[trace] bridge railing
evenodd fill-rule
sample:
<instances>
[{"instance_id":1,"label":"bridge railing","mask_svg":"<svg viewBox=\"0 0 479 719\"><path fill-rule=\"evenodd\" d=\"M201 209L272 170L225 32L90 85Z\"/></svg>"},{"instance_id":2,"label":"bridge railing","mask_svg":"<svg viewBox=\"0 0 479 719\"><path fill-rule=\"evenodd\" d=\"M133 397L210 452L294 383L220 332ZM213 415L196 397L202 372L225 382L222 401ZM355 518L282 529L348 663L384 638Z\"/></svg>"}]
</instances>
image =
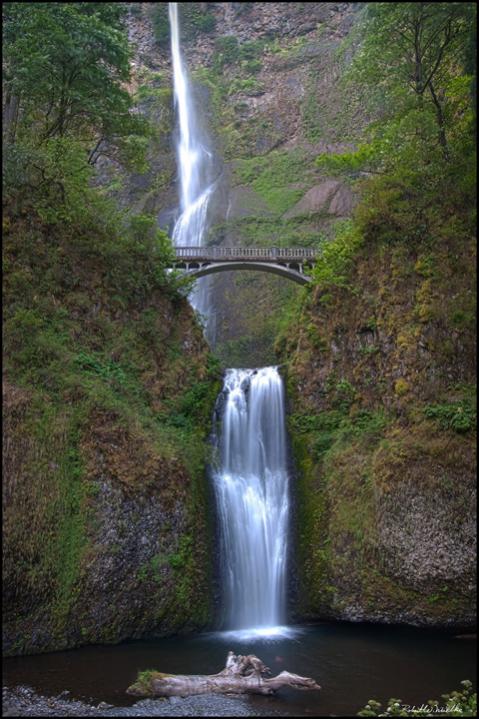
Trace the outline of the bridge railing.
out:
<instances>
[{"instance_id":1,"label":"bridge railing","mask_svg":"<svg viewBox=\"0 0 479 719\"><path fill-rule=\"evenodd\" d=\"M269 248L247 247L225 247L216 246L212 247L175 247L174 249L178 260L227 261L240 260L238 259L251 260L280 261L287 262L291 261L304 262L312 261L318 257L320 253L318 249L314 248Z\"/></svg>"}]
</instances>

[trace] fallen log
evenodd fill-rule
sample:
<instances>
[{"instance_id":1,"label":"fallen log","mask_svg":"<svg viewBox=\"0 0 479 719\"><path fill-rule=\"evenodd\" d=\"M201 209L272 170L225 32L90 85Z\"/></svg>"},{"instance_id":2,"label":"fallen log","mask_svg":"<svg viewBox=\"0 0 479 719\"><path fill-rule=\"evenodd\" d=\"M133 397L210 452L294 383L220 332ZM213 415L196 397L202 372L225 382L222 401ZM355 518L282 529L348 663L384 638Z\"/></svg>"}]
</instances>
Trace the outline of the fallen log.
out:
<instances>
[{"instance_id":1,"label":"fallen log","mask_svg":"<svg viewBox=\"0 0 479 719\"><path fill-rule=\"evenodd\" d=\"M231 650L227 656L225 668L217 674L211 675L181 675L167 674L155 671L146 671L139 674L136 682L127 689L127 693L136 696L186 696L210 693L232 693L239 694L244 693L270 695L282 687L287 687L300 690L317 690L321 688L313 679L297 675L284 670L275 677L265 678L267 674L272 673L256 655L235 655Z\"/></svg>"}]
</instances>

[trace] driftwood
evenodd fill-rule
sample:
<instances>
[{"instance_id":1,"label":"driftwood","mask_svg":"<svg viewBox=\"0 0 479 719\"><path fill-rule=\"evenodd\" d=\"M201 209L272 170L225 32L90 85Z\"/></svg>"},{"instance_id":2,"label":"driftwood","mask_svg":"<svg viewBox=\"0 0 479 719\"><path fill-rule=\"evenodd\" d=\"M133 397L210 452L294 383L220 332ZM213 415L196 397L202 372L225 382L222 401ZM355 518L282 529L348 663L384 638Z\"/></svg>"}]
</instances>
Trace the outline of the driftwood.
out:
<instances>
[{"instance_id":1,"label":"driftwood","mask_svg":"<svg viewBox=\"0 0 479 719\"><path fill-rule=\"evenodd\" d=\"M275 677L265 678L264 675L272 673L256 655L235 655L231 650L227 656L225 669L214 675L173 675L150 671L140 673L136 683L127 688L127 693L137 696L185 696L209 693L248 693L268 695L272 694L282 687L288 687L301 690L317 690L321 688L313 679L300 676L287 671L283 671Z\"/></svg>"}]
</instances>

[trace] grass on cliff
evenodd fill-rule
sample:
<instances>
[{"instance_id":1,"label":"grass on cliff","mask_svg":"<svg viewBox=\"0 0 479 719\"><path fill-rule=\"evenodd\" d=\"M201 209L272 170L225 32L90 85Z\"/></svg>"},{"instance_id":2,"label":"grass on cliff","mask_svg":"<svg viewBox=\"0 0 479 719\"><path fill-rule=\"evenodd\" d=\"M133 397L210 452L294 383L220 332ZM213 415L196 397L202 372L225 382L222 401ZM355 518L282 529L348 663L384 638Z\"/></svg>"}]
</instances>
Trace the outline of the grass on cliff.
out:
<instances>
[{"instance_id":1,"label":"grass on cliff","mask_svg":"<svg viewBox=\"0 0 479 719\"><path fill-rule=\"evenodd\" d=\"M4 353L7 467L4 539L8 549L4 566L5 610L12 653L62 647L83 641L114 640L127 616L120 611L109 626L80 625L79 613L89 598L81 595L89 570L107 546L114 555L118 548L103 541L96 501L106 481L124 498L157 493L167 514L179 502L185 515L176 564L183 562L182 547L190 547L190 563L184 563L175 594L170 584L154 588L158 602L152 602L160 626L165 608L173 629L204 618L206 601L196 603L199 585L207 597L204 469L207 459L206 436L218 387L218 374L186 298L190 285L169 269L173 252L166 234L157 230L156 216L120 211L106 195L118 191L127 172L147 174L149 140L160 146L168 124L168 93L160 87L149 93L140 90L137 103L154 105L159 126L155 132L128 92L130 54L123 3L104 3L94 11L85 4L55 3L9 5L4 30L8 68L6 102L11 111L5 139L3 227L4 241ZM214 26L214 16L196 3L184 9L192 32ZM101 188L93 165L105 154L102 177L111 183ZM64 77L61 91L55 92L48 77ZM176 534L171 526L164 529L175 547ZM51 73L39 73L38 54ZM168 167L161 168L154 181L162 183ZM153 624L151 613L138 621ZM138 581L133 568L131 582Z\"/></svg>"},{"instance_id":2,"label":"grass on cliff","mask_svg":"<svg viewBox=\"0 0 479 719\"><path fill-rule=\"evenodd\" d=\"M269 208L277 214L283 214L299 200L304 193L304 188L314 174L314 168L308 165L308 156L304 151L298 149L288 152L273 151L264 156L258 156L246 159L239 159L234 162L234 177L237 184L250 185L264 200ZM299 187L294 187L295 183L299 184Z\"/></svg>"}]
</instances>

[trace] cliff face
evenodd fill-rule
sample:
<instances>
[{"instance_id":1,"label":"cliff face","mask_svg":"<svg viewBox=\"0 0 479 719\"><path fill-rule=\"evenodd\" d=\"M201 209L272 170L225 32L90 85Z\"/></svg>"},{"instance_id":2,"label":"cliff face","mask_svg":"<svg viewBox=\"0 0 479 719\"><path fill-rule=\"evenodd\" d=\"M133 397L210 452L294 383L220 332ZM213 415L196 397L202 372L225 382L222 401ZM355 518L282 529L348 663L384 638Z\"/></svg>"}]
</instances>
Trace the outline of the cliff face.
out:
<instances>
[{"instance_id":1,"label":"cliff face","mask_svg":"<svg viewBox=\"0 0 479 719\"><path fill-rule=\"evenodd\" d=\"M349 147L360 132L363 122L360 105L353 123L347 124L341 109L345 101L340 81L348 57L337 53L342 40L347 36L357 17L357 7L350 3L191 3L180 5L182 45L203 116L212 137L217 156L218 187L210 207L208 244L272 246L305 246L317 244L322 235L329 236L333 222L349 216L356 200L349 182L328 177L314 162L318 152L338 152ZM157 214L161 226L171 230L178 203L173 137L172 88L167 3L135 5L130 16L130 37L136 49L134 82L140 107L158 128L149 153L150 168L146 174L120 178L114 169L112 191L124 204ZM273 347L280 317L272 308L282 307L297 295L296 285L263 273L234 273L210 277L215 318L215 349L226 366L253 366L275 362ZM349 96L349 106L358 102Z\"/></svg>"},{"instance_id":2,"label":"cliff face","mask_svg":"<svg viewBox=\"0 0 479 719\"><path fill-rule=\"evenodd\" d=\"M465 237L446 241L438 237L434 247L415 248L401 242L388 247L369 242L356 255L346 288L315 289L305 301L300 319L283 342L291 401L290 429L297 466L298 507L297 538L299 554L298 616L323 617L461 627L474 626L475 612L475 403L474 278L470 270L474 263L474 244Z\"/></svg>"},{"instance_id":3,"label":"cliff face","mask_svg":"<svg viewBox=\"0 0 479 719\"><path fill-rule=\"evenodd\" d=\"M208 350L186 300L164 285L149 250L136 243L125 247L117 237L110 243L92 230L88 236L69 236L66 227L47 228L39 221L21 219L5 222L6 298L4 408L4 487L3 491L4 571L4 651L9 654L60 649L87 643L112 642L153 633L161 635L204 626L211 620L210 532L205 467L210 420L219 387Z\"/></svg>"}]
</instances>

